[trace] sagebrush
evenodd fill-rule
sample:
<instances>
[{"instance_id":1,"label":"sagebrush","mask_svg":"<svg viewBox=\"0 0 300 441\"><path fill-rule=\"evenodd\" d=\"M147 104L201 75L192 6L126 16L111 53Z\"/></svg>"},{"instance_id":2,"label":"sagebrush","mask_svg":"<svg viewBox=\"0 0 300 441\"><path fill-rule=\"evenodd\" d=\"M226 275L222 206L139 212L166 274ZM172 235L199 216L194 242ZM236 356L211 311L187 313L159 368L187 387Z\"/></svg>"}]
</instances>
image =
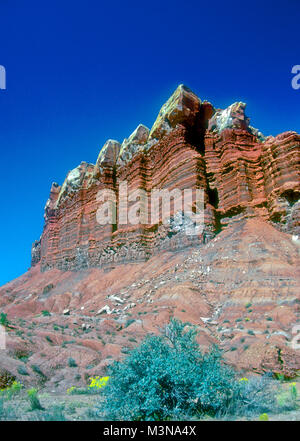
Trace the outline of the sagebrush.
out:
<instances>
[{"instance_id":1,"label":"sagebrush","mask_svg":"<svg viewBox=\"0 0 300 441\"><path fill-rule=\"evenodd\" d=\"M256 412L265 412L276 405L275 392L265 378L260 380L239 381L237 373L224 363L221 352L217 346L213 346L207 354L202 352L196 340L197 331L194 326L172 319L169 325L164 328L160 335L147 336L140 346L135 349L122 361L113 363L110 367L108 373L110 379L101 393L101 399L97 408L99 417L111 420L159 420L184 419L206 415L216 416L238 412L245 414ZM269 386L264 391L262 384Z\"/></svg>"}]
</instances>

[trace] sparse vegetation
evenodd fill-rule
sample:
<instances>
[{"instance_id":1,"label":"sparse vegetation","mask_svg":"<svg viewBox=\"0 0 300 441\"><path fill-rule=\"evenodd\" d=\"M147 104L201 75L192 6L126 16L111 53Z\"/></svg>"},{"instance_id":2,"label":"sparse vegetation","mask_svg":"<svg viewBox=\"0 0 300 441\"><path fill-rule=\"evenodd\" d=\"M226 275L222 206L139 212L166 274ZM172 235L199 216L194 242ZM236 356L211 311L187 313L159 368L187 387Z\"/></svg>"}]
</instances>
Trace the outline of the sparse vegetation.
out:
<instances>
[{"instance_id":1,"label":"sparse vegetation","mask_svg":"<svg viewBox=\"0 0 300 441\"><path fill-rule=\"evenodd\" d=\"M55 286L51 283L44 287L43 292L43 294L46 294L50 292L54 287Z\"/></svg>"},{"instance_id":2,"label":"sparse vegetation","mask_svg":"<svg viewBox=\"0 0 300 441\"><path fill-rule=\"evenodd\" d=\"M32 370L37 374L40 376L40 380L43 382L45 382L47 379L46 375L43 373L39 366L38 366L34 364L32 365L31 366Z\"/></svg>"},{"instance_id":3,"label":"sparse vegetation","mask_svg":"<svg viewBox=\"0 0 300 441\"><path fill-rule=\"evenodd\" d=\"M124 328L126 328L130 326L131 324L135 322L135 320L133 319L128 319L125 324Z\"/></svg>"},{"instance_id":4,"label":"sparse vegetation","mask_svg":"<svg viewBox=\"0 0 300 441\"><path fill-rule=\"evenodd\" d=\"M10 373L4 369L0 370L0 390L2 390L8 388L12 385L15 380L15 377Z\"/></svg>"},{"instance_id":5,"label":"sparse vegetation","mask_svg":"<svg viewBox=\"0 0 300 441\"><path fill-rule=\"evenodd\" d=\"M77 364L75 360L71 357L68 359L68 366L72 368L78 367L77 366Z\"/></svg>"},{"instance_id":6,"label":"sparse vegetation","mask_svg":"<svg viewBox=\"0 0 300 441\"><path fill-rule=\"evenodd\" d=\"M276 382L268 376L238 380L236 372L224 364L220 350L215 346L207 353L203 354L195 339L196 331L194 327L173 319L159 336L152 335L147 337L138 348L134 349L123 361L113 363L109 370L110 379L101 393L102 398L98 405L98 415L110 420L160 420L200 418L208 414L212 416L237 415L251 415L265 412L276 409L276 397L277 387Z\"/></svg>"},{"instance_id":7,"label":"sparse vegetation","mask_svg":"<svg viewBox=\"0 0 300 441\"><path fill-rule=\"evenodd\" d=\"M38 390L34 388L28 390L7 371L0 371L0 420L64 421L70 419L141 420L184 420L208 418L223 419L248 419L266 421L272 418L276 412L284 413L293 412L297 409L298 398L297 383L288 381L284 376L277 375L277 380L271 373L261 376L242 377L224 362L223 355L219 348L215 346L204 354L196 341L197 329L193 326L172 318L170 323L162 329L160 335L149 335L134 349L124 346L122 351L125 355L121 361L115 362L109 367L105 377L91 376L86 372L83 379L78 373L73 377L77 381L85 380L87 386L83 387L73 386L68 389L60 402L48 393L38 394ZM40 366L28 363L27 366L19 365L18 374L25 376L32 370L37 376L41 388L47 378ZM77 367L76 361L70 357L67 361L68 368ZM27 360L30 354L20 349L19 356ZM92 363L84 367L88 369L94 368L98 364ZM128 341L136 343L135 339L127 334ZM236 345L227 349L233 351L237 350ZM247 350L249 345L244 345L242 349ZM78 396L75 402L72 395ZM238 340L243 343L245 338Z\"/></svg>"},{"instance_id":8,"label":"sparse vegetation","mask_svg":"<svg viewBox=\"0 0 300 441\"><path fill-rule=\"evenodd\" d=\"M30 403L30 410L34 411L35 410L44 410L44 409L41 404L37 395L38 392L37 389L33 388L27 391L28 398Z\"/></svg>"},{"instance_id":9,"label":"sparse vegetation","mask_svg":"<svg viewBox=\"0 0 300 441\"><path fill-rule=\"evenodd\" d=\"M2 312L0 314L0 325L4 326L5 327L9 325L9 322L7 318L7 314L6 314Z\"/></svg>"},{"instance_id":10,"label":"sparse vegetation","mask_svg":"<svg viewBox=\"0 0 300 441\"><path fill-rule=\"evenodd\" d=\"M20 365L17 370L20 375L25 376L29 375L29 374L25 366L21 365Z\"/></svg>"}]
</instances>

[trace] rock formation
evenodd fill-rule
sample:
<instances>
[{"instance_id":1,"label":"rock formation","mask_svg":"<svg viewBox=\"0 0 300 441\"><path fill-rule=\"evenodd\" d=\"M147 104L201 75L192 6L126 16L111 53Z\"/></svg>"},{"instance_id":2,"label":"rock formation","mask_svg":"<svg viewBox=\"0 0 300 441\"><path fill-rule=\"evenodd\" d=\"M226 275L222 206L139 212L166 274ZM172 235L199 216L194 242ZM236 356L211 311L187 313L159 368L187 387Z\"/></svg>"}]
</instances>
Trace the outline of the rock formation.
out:
<instances>
[{"instance_id":1,"label":"rock formation","mask_svg":"<svg viewBox=\"0 0 300 441\"><path fill-rule=\"evenodd\" d=\"M300 354L293 346L300 319L300 135L291 131L268 138L251 126L243 102L234 103L224 110L216 109L207 101L202 101L182 84L162 108L151 130L141 124L122 144L114 140L108 140L100 152L95 165L83 162L68 174L62 186L53 183L45 209L45 226L41 238L32 246L32 268L25 274L0 289L0 311L7 313L11 326L8 331L6 351L0 351L0 367L24 382L42 384L50 389L65 391L67 387L84 385L91 375L101 375L112 360L123 356L149 332L155 332L173 316L196 325L199 331L199 341L204 349L213 343L218 343L225 353L226 360L244 371L280 373L290 378L296 376L300 369ZM111 196L116 194L117 212L121 211L120 184L126 182L129 194L141 188L148 195L154 189L202 189L204 193L204 229L199 234L185 235L185 225L191 220L178 211L174 200L168 221L126 223L117 216L113 223L102 225L98 222L99 192L106 191ZM18 378L24 355L27 361L28 377ZM69 356L75 359L77 367L69 369L67 363ZM134 208L134 201L128 200L128 208ZM38 366L43 374L33 370L31 366Z\"/></svg>"},{"instance_id":2,"label":"rock formation","mask_svg":"<svg viewBox=\"0 0 300 441\"><path fill-rule=\"evenodd\" d=\"M95 165L82 162L76 169L69 172L62 186L53 184L45 210L45 226L40 242L35 242L32 255L32 266L40 260L42 270L53 268L72 270L147 259L158 251L164 249L177 249L209 240L225 226L239 219L253 217L260 217L270 222L279 230L296 234L300 233L299 215L300 177L299 159L300 155L300 135L294 132L287 132L275 137L265 137L256 129L250 126L244 103L234 103L224 110L215 110L211 104L201 100L185 86L180 85L161 110L151 130L141 125L121 144L109 139L101 150ZM161 222L132 225L120 225L117 218L113 225L98 225L96 213L98 207L97 192L102 189L118 192L120 183L126 181L130 193L143 188L149 195L154 188L169 190L191 188L205 190L205 227L202 235L188 237L182 233L182 221L175 229L176 213L171 211L169 227Z\"/></svg>"}]
</instances>

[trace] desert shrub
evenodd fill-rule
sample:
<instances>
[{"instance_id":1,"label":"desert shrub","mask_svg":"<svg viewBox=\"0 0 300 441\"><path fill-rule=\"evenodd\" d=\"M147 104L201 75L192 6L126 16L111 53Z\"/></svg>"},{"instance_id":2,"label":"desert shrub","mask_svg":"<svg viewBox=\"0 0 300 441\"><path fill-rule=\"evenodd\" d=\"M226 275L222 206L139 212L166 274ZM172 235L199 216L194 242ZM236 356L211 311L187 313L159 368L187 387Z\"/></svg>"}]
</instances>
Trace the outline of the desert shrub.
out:
<instances>
[{"instance_id":1,"label":"desert shrub","mask_svg":"<svg viewBox=\"0 0 300 441\"><path fill-rule=\"evenodd\" d=\"M137 343L137 340L133 337L131 337L127 340L131 342Z\"/></svg>"},{"instance_id":2,"label":"desert shrub","mask_svg":"<svg viewBox=\"0 0 300 441\"><path fill-rule=\"evenodd\" d=\"M65 348L68 344L76 344L76 340L68 340L70 341L65 340L64 342L63 340L61 347Z\"/></svg>"},{"instance_id":3,"label":"desert shrub","mask_svg":"<svg viewBox=\"0 0 300 441\"><path fill-rule=\"evenodd\" d=\"M30 356L30 352L24 349L16 349L13 353L12 355L16 358L24 362L26 362Z\"/></svg>"},{"instance_id":4,"label":"desert shrub","mask_svg":"<svg viewBox=\"0 0 300 441\"><path fill-rule=\"evenodd\" d=\"M14 406L10 405L7 400L3 397L0 397L0 421L16 420L17 418L16 410L15 410Z\"/></svg>"},{"instance_id":5,"label":"desert shrub","mask_svg":"<svg viewBox=\"0 0 300 441\"><path fill-rule=\"evenodd\" d=\"M69 404L68 408L68 412L73 415L74 414L76 413L76 410L78 406L77 407L76 403L73 402Z\"/></svg>"},{"instance_id":6,"label":"desert shrub","mask_svg":"<svg viewBox=\"0 0 300 441\"><path fill-rule=\"evenodd\" d=\"M47 310L43 310L41 311L42 315L46 317L51 316L51 313Z\"/></svg>"},{"instance_id":7,"label":"desert shrub","mask_svg":"<svg viewBox=\"0 0 300 441\"><path fill-rule=\"evenodd\" d=\"M41 404L37 395L38 392L37 389L33 388L27 391L28 398L30 403L30 410L34 411L35 410L44 410L44 409Z\"/></svg>"},{"instance_id":8,"label":"desert shrub","mask_svg":"<svg viewBox=\"0 0 300 441\"><path fill-rule=\"evenodd\" d=\"M284 382L285 378L285 375L280 373L275 373L274 375L276 379L280 381L280 382Z\"/></svg>"},{"instance_id":9,"label":"desert shrub","mask_svg":"<svg viewBox=\"0 0 300 441\"><path fill-rule=\"evenodd\" d=\"M10 399L14 396L20 392L23 387L23 385L17 381L13 381L13 383L8 387L6 389L0 390L0 397Z\"/></svg>"},{"instance_id":10,"label":"desert shrub","mask_svg":"<svg viewBox=\"0 0 300 441\"><path fill-rule=\"evenodd\" d=\"M54 287L55 286L51 283L44 287L43 292L43 294L46 294L50 292Z\"/></svg>"},{"instance_id":11,"label":"desert shrub","mask_svg":"<svg viewBox=\"0 0 300 441\"><path fill-rule=\"evenodd\" d=\"M4 389L0 390L0 420L16 420L18 416L19 410L19 406L10 401L22 390L23 386L22 384L14 380L11 385Z\"/></svg>"},{"instance_id":12,"label":"desert shrub","mask_svg":"<svg viewBox=\"0 0 300 441\"><path fill-rule=\"evenodd\" d=\"M0 325L4 326L8 326L9 324L9 322L7 318L7 314L6 314L2 312L0 314Z\"/></svg>"},{"instance_id":13,"label":"desert shrub","mask_svg":"<svg viewBox=\"0 0 300 441\"><path fill-rule=\"evenodd\" d=\"M2 390L8 388L12 385L15 380L15 377L10 373L4 369L0 370L0 390Z\"/></svg>"},{"instance_id":14,"label":"desert shrub","mask_svg":"<svg viewBox=\"0 0 300 441\"><path fill-rule=\"evenodd\" d=\"M130 326L131 324L135 322L135 319L128 319L125 324L124 328L126 328Z\"/></svg>"},{"instance_id":15,"label":"desert shrub","mask_svg":"<svg viewBox=\"0 0 300 441\"><path fill-rule=\"evenodd\" d=\"M34 372L38 375L39 375L40 381L40 383L44 383L47 379L47 377L42 371L38 365L32 364L31 367Z\"/></svg>"},{"instance_id":16,"label":"desert shrub","mask_svg":"<svg viewBox=\"0 0 300 441\"><path fill-rule=\"evenodd\" d=\"M38 365L32 364L31 367L34 372L41 376L45 376L44 373L43 373Z\"/></svg>"},{"instance_id":17,"label":"desert shrub","mask_svg":"<svg viewBox=\"0 0 300 441\"><path fill-rule=\"evenodd\" d=\"M41 420L44 421L66 421L66 418L64 414L64 407L59 405L55 405L49 410L42 414Z\"/></svg>"},{"instance_id":18,"label":"desert shrub","mask_svg":"<svg viewBox=\"0 0 300 441\"><path fill-rule=\"evenodd\" d=\"M29 374L25 366L21 365L17 368L18 373L21 375L25 376L29 375Z\"/></svg>"},{"instance_id":19,"label":"desert shrub","mask_svg":"<svg viewBox=\"0 0 300 441\"><path fill-rule=\"evenodd\" d=\"M195 328L172 318L170 323L159 336L149 336L122 361L113 363L108 370L110 378L106 386L101 393L103 398L98 405L98 414L106 419L113 420L162 420L186 418L207 413L215 415L228 405L234 394L234 389L237 383L234 371L223 364L221 351L215 346L208 353L203 354L195 339L196 333Z\"/></svg>"},{"instance_id":20,"label":"desert shrub","mask_svg":"<svg viewBox=\"0 0 300 441\"><path fill-rule=\"evenodd\" d=\"M75 367L77 367L77 364L75 360L71 357L68 359L68 366L72 368Z\"/></svg>"},{"instance_id":21,"label":"desert shrub","mask_svg":"<svg viewBox=\"0 0 300 441\"><path fill-rule=\"evenodd\" d=\"M297 399L298 393L297 389L296 384L294 381L293 383L291 383L289 387L290 387L290 391L291 399L294 401L298 400Z\"/></svg>"},{"instance_id":22,"label":"desert shrub","mask_svg":"<svg viewBox=\"0 0 300 441\"><path fill-rule=\"evenodd\" d=\"M98 411L91 407L89 407L85 410L84 415L84 419L89 420L98 420Z\"/></svg>"},{"instance_id":23,"label":"desert shrub","mask_svg":"<svg viewBox=\"0 0 300 441\"><path fill-rule=\"evenodd\" d=\"M248 416L257 415L278 409L276 398L278 391L278 383L273 379L271 374L249 378L243 378L239 380L236 372L224 363L220 349L216 346L212 346L208 352L203 353L195 339L197 333L195 327L172 318L170 323L162 330L161 335L150 335L146 337L140 346L132 350L122 361L114 362L108 369L109 380L104 388L100 390L101 398L96 407L98 416L107 420L171 420L200 418L204 415L223 417Z\"/></svg>"},{"instance_id":24,"label":"desert shrub","mask_svg":"<svg viewBox=\"0 0 300 441\"><path fill-rule=\"evenodd\" d=\"M234 390L234 394L227 411L227 413L249 416L266 413L271 411L275 413L278 408L277 403L278 386L277 382L273 379L272 373L263 374L265 375L246 378L241 378L238 383L238 385Z\"/></svg>"},{"instance_id":25,"label":"desert shrub","mask_svg":"<svg viewBox=\"0 0 300 441\"><path fill-rule=\"evenodd\" d=\"M297 408L298 407L297 403L298 391L297 393L296 383L292 382L294 383L290 383L287 390L282 390L280 394L277 395L277 402L280 409L285 410L292 410Z\"/></svg>"}]
</instances>

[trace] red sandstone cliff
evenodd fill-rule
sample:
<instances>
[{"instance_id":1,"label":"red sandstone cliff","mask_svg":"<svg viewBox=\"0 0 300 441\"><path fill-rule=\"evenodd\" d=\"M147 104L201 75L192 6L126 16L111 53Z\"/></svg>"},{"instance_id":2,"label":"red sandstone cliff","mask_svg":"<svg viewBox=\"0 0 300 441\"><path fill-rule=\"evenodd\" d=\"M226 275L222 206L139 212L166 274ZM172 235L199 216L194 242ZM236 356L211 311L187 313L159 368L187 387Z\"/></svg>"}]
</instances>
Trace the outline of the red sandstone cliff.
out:
<instances>
[{"instance_id":1,"label":"red sandstone cliff","mask_svg":"<svg viewBox=\"0 0 300 441\"><path fill-rule=\"evenodd\" d=\"M90 375L100 375L112 359L121 357L147 333L154 332L173 315L196 325L199 331L199 341L204 348L214 342L221 346L228 361L241 369L257 372L271 371L293 377L300 371L300 353L292 347L294 327L300 323L300 160L300 135L292 131L266 138L249 124L244 103L235 103L224 110L215 110L209 102L202 102L188 88L180 86L162 108L152 129L139 125L133 134L121 144L113 140L108 140L101 150L95 165L84 163L69 173L63 185L53 184L45 210L45 225L41 240L34 243L32 250L32 268L25 274L0 289L0 310L7 313L12 326L8 331L7 351L0 351L0 368L10 372L23 382L40 383L41 377L29 367L37 364L43 373L42 379L48 388L65 391L67 387L82 385ZM205 202L204 231L199 235L186 236L184 229L185 218L178 221L174 208L168 224L120 224L117 218L114 224L102 226L97 221L97 194L102 188L119 192L119 183L125 181L131 191L142 187L148 194L155 188L203 189ZM28 359L28 377L20 378L19 371L24 353ZM68 357L73 357L79 367L70 370L67 365ZM48 311L50 315L43 316L42 310Z\"/></svg>"},{"instance_id":2,"label":"red sandstone cliff","mask_svg":"<svg viewBox=\"0 0 300 441\"><path fill-rule=\"evenodd\" d=\"M264 138L260 132L249 125L249 119L245 115L245 103L235 103L225 110L216 111L210 103L201 100L184 86L180 85L161 110L150 132L144 125L139 125L135 132L120 145L117 141L109 140L102 149L95 165L83 163L69 173L62 187L53 184L45 210L45 227L40 241L33 243L32 264L41 263L42 270L53 268L72 270L146 259L161 249L179 249L188 245L194 245L211 238L225 226L241 218L260 217L270 222L279 230L296 234L300 233L299 215L300 175L300 135L294 132L287 132L275 137ZM169 229L160 222L155 224L119 225L117 219L114 225L99 225L96 216L98 191L104 188L118 192L119 183L127 180L129 193L142 188L149 194L155 188L173 190L171 189L202 188L205 192L205 227L202 235L187 237L179 226L174 229L174 212L171 212L171 220Z\"/></svg>"}]
</instances>

